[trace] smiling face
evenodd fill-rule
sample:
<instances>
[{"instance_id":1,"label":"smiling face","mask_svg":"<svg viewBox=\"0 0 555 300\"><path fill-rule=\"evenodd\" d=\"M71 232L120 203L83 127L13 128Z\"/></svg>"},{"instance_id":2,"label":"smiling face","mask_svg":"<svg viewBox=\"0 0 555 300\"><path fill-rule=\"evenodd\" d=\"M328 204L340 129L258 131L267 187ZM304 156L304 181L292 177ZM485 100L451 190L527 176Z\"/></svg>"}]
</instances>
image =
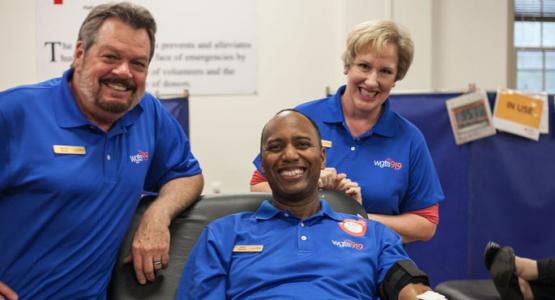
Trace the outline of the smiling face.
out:
<instances>
[{"instance_id":1,"label":"smiling face","mask_svg":"<svg viewBox=\"0 0 555 300\"><path fill-rule=\"evenodd\" d=\"M275 199L284 202L296 202L318 200L318 183L320 172L324 167L325 161L325 155L315 127L306 117L297 112L291 111L284 111L273 118L266 126L262 134L261 155L261 164Z\"/></svg>"},{"instance_id":2,"label":"smiling face","mask_svg":"<svg viewBox=\"0 0 555 300\"><path fill-rule=\"evenodd\" d=\"M128 111L138 104L144 93L148 68L150 49L150 42L146 29L136 29L115 18L108 18L102 25L97 32L94 44L85 52L82 42L78 41L75 52L73 66L75 70L71 82L71 87L79 107L86 118L100 127L109 127Z\"/></svg>"},{"instance_id":3,"label":"smiling face","mask_svg":"<svg viewBox=\"0 0 555 300\"><path fill-rule=\"evenodd\" d=\"M397 47L392 44L386 44L380 52L372 46L368 46L355 57L351 65L344 70L347 77L347 87L341 99L343 108L349 115L362 115L377 120L381 112L381 106L387 99L396 81L398 66L398 56Z\"/></svg>"}]
</instances>

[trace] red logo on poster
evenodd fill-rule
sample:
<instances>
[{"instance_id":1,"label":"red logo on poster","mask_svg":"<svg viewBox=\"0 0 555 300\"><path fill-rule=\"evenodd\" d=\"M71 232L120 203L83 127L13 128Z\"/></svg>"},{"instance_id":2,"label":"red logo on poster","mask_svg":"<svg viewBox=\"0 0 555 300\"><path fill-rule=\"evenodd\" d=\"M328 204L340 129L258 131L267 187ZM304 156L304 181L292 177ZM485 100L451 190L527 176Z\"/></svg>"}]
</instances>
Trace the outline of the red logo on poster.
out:
<instances>
[{"instance_id":1,"label":"red logo on poster","mask_svg":"<svg viewBox=\"0 0 555 300\"><path fill-rule=\"evenodd\" d=\"M63 0L54 0L54 4L57 5L62 5L63 4Z\"/></svg>"}]
</instances>

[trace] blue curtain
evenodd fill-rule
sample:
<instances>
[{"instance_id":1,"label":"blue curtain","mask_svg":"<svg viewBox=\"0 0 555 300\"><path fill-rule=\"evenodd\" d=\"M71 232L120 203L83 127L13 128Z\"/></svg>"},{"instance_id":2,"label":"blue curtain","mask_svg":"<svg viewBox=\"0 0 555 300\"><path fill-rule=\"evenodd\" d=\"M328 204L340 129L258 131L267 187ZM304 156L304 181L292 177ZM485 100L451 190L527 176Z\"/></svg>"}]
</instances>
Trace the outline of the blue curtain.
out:
<instances>
[{"instance_id":1,"label":"blue curtain","mask_svg":"<svg viewBox=\"0 0 555 300\"><path fill-rule=\"evenodd\" d=\"M459 146L455 144L445 104L445 100L461 95L452 93L431 94L392 95L390 99L393 109L419 127L425 136L447 199L440 207L440 224L432 241L407 244L407 250L413 259L429 274L434 285L447 280L489 278L483 263L483 249L488 240L493 240L513 247L518 255L539 258L555 255L555 236L552 232L555 227L555 149L554 119L553 95L549 95L550 134L541 136L538 142L498 131L496 135ZM493 111L496 93L487 93Z\"/></svg>"}]
</instances>

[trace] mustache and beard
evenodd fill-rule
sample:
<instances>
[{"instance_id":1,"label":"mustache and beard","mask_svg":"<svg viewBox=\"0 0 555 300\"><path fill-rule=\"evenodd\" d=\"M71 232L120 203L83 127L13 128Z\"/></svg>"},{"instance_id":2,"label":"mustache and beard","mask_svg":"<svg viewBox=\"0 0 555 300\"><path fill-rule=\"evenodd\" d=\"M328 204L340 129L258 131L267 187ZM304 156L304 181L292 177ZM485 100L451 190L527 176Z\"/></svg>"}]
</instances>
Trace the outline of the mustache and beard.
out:
<instances>
[{"instance_id":1,"label":"mustache and beard","mask_svg":"<svg viewBox=\"0 0 555 300\"><path fill-rule=\"evenodd\" d=\"M131 80L127 80L118 78L104 78L99 80L100 87L103 85L107 86L116 87L117 90L126 91L131 91L131 96L125 103L121 102L112 101L108 101L100 96L100 88L95 98L95 103L101 108L106 111L114 113L122 113L127 111L131 109L132 105L138 102L140 96L137 93L137 86Z\"/></svg>"},{"instance_id":2,"label":"mustache and beard","mask_svg":"<svg viewBox=\"0 0 555 300\"><path fill-rule=\"evenodd\" d=\"M86 63L84 61L83 69L79 71L80 75L78 85L84 96L90 99L94 99L95 105L101 109L107 112L119 114L130 110L137 104L144 93L144 91L139 91L134 81L116 77L109 75L97 79L92 72L87 72ZM109 100L102 97L102 88L107 89L112 89L116 93L122 93L131 92L129 98L124 101Z\"/></svg>"}]
</instances>

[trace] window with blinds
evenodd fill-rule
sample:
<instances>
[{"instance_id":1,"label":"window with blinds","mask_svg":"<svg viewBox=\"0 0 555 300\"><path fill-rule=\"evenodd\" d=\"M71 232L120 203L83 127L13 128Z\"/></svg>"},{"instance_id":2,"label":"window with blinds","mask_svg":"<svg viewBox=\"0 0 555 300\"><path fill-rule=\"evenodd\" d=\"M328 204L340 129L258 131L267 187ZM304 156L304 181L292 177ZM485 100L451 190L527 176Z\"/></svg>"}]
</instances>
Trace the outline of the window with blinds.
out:
<instances>
[{"instance_id":1,"label":"window with blinds","mask_svg":"<svg viewBox=\"0 0 555 300\"><path fill-rule=\"evenodd\" d=\"M555 0L514 0L515 5L514 42L517 58L517 88L521 90L534 91L546 91L550 93L555 93Z\"/></svg>"}]
</instances>

